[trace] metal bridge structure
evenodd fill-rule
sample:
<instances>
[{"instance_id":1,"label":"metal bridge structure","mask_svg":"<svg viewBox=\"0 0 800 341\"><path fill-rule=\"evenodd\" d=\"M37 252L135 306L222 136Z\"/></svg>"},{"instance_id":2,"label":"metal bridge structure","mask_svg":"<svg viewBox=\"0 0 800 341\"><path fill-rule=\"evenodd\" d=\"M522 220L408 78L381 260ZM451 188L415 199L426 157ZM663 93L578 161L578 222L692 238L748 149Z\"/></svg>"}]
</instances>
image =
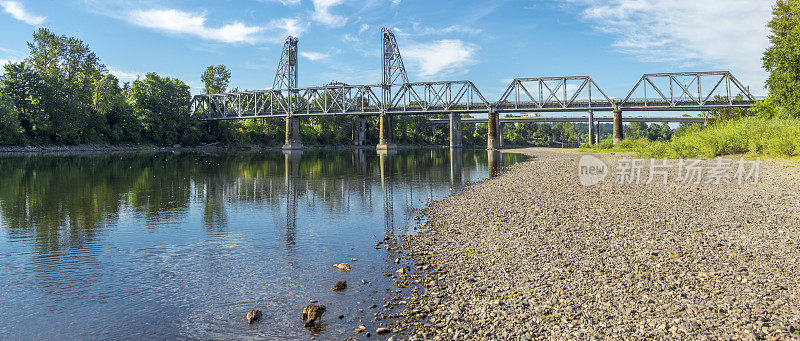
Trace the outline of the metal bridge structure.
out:
<instances>
[{"instance_id":1,"label":"metal bridge structure","mask_svg":"<svg viewBox=\"0 0 800 341\"><path fill-rule=\"evenodd\" d=\"M489 135L487 148L495 149L501 146L500 123L511 122L498 116L503 113L589 113L581 119L588 120L591 137L596 126L593 113L599 111L613 111L614 141L622 139L622 111L704 111L723 108L746 108L760 101L728 71L666 73L644 74L624 98L609 97L590 76L515 78L496 102L489 102L471 80L454 81L409 82L396 37L390 30L383 28L381 50L383 70L382 82L378 84L354 85L335 82L327 85L314 87L298 87L298 39L289 35L285 41L272 89L196 95L191 101L190 112L199 120L233 120L281 117L286 119L286 149L303 148L299 136L299 116L352 115L358 120L355 144L363 144L366 129L365 116L379 116L379 149L391 149L395 147L392 136L392 117L398 115L450 114L451 147L461 147L461 114L488 114Z\"/></svg>"}]
</instances>

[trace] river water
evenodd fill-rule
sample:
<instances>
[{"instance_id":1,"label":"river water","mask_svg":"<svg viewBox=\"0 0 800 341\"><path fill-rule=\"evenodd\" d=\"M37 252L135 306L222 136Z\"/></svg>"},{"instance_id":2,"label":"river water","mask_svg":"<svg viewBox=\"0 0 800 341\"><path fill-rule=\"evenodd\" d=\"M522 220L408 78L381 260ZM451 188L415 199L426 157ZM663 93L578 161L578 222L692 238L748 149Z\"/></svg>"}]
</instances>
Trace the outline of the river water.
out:
<instances>
[{"instance_id":1,"label":"river water","mask_svg":"<svg viewBox=\"0 0 800 341\"><path fill-rule=\"evenodd\" d=\"M466 150L452 154L441 148L378 154L373 150L278 152L119 154L100 156L49 156L0 158L0 339L210 339L227 338L308 339L314 333L304 328L298 315L311 298L329 306L317 336L324 338L355 336L353 329L362 323L375 334L374 314L384 303L390 283L383 274L396 256L389 251L375 248L375 240L385 236L414 233L416 209L457 191L470 182L494 176L502 166L521 161L519 155ZM243 316L256 307L265 313L261 322L248 326ZM330 290L337 280L346 280L349 288L341 293ZM344 273L331 265L348 261L354 270Z\"/></svg>"}]
</instances>

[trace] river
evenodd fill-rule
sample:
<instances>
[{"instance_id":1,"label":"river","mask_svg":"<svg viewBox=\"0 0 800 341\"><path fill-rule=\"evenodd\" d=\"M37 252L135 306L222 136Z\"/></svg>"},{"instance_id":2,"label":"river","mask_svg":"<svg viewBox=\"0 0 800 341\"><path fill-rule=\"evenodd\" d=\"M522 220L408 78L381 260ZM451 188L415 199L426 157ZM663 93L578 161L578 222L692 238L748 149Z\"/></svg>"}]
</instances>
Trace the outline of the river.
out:
<instances>
[{"instance_id":1,"label":"river","mask_svg":"<svg viewBox=\"0 0 800 341\"><path fill-rule=\"evenodd\" d=\"M315 334L304 328L298 315L311 298L329 306L318 336L325 338L354 336L353 329L362 323L375 334L374 314L382 307L391 285L383 273L396 256L385 248L375 249L375 239L414 232L416 210L461 189L466 184L496 175L500 168L521 161L523 156L478 150L452 153L445 149L416 149L379 154L372 150L209 153L125 153L99 156L75 155L0 158L0 339L177 339L257 338L306 339ZM257 307L265 313L261 321L248 326L244 314ZM342 292L331 291L333 283L346 279L349 288ZM352 263L352 272L340 272L331 265L342 262Z\"/></svg>"}]
</instances>

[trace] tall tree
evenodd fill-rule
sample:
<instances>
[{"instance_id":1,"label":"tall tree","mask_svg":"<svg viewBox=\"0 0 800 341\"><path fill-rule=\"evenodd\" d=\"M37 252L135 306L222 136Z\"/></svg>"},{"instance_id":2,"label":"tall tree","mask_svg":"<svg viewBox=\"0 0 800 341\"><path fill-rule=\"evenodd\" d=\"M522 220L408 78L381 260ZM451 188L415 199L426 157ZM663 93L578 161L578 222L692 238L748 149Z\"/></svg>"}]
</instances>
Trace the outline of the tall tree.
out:
<instances>
[{"instance_id":1,"label":"tall tree","mask_svg":"<svg viewBox=\"0 0 800 341\"><path fill-rule=\"evenodd\" d=\"M778 0L773 8L773 17L767 25L771 29L772 33L769 38L772 45L763 53L763 66L770 74L765 86L769 89L769 97L761 107L761 112L770 117L800 117L800 0Z\"/></svg>"},{"instance_id":2,"label":"tall tree","mask_svg":"<svg viewBox=\"0 0 800 341\"><path fill-rule=\"evenodd\" d=\"M13 100L10 96L0 93L0 144L5 145L15 145L23 143L23 130L20 125L19 120Z\"/></svg>"},{"instance_id":3,"label":"tall tree","mask_svg":"<svg viewBox=\"0 0 800 341\"><path fill-rule=\"evenodd\" d=\"M189 86L177 79L162 77L154 73L148 73L143 80L136 80L130 90L130 97L133 102L134 111L142 124L144 132L149 140L159 145L169 145L178 143L191 144L196 144L198 140L197 123L190 116L188 107L191 99Z\"/></svg>"},{"instance_id":4,"label":"tall tree","mask_svg":"<svg viewBox=\"0 0 800 341\"><path fill-rule=\"evenodd\" d=\"M204 83L204 93L218 93L225 92L228 86L231 75L230 71L225 67L227 66L221 64L217 66L209 66L202 75L201 78Z\"/></svg>"},{"instance_id":5,"label":"tall tree","mask_svg":"<svg viewBox=\"0 0 800 341\"><path fill-rule=\"evenodd\" d=\"M42 78L43 84L47 89L46 94L42 97L43 110L49 113L52 129L53 138L55 142L73 144L84 142L97 138L90 136L88 128L95 84L107 71L91 49L79 39L65 36L59 36L45 28L40 28L33 36L33 41L29 42L30 57L26 61L37 74Z\"/></svg>"},{"instance_id":6,"label":"tall tree","mask_svg":"<svg viewBox=\"0 0 800 341\"><path fill-rule=\"evenodd\" d=\"M4 65L5 72L0 79L0 92L9 96L15 107L19 122L25 133L27 140L40 144L50 142L50 123L48 113L45 109L43 101L51 96L49 92L38 73L31 67L29 61Z\"/></svg>"}]
</instances>

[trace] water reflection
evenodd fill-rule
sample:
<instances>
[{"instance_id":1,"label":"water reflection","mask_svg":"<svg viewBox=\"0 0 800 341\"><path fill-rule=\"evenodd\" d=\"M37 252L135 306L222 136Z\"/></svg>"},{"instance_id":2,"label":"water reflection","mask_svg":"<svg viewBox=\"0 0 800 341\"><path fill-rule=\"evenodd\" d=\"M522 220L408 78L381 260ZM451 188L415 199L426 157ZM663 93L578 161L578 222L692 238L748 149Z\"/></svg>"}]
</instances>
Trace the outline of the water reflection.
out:
<instances>
[{"instance_id":1,"label":"water reflection","mask_svg":"<svg viewBox=\"0 0 800 341\"><path fill-rule=\"evenodd\" d=\"M487 156L489 168L489 178L493 178L499 175L501 171L504 166L503 161L503 155L500 151L496 150L487 150Z\"/></svg>"},{"instance_id":2,"label":"water reflection","mask_svg":"<svg viewBox=\"0 0 800 341\"><path fill-rule=\"evenodd\" d=\"M365 149L336 152L131 154L109 156L17 157L0 159L0 286L5 290L0 302L0 338L79 338L92 329L98 338L124 337L129 338L309 338L302 328L298 328L295 307L307 304L309 296L332 303L340 313L354 319L359 313L351 297L330 292L331 281L343 279L359 284L361 278L373 278L376 284L369 289L384 292L381 269L392 256L371 246L376 236L411 232L413 210L463 187L465 183L496 175L504 161L514 163L520 157L467 150L419 150L379 153ZM240 313L258 305L270 312L265 323L251 329L241 324ZM328 320L327 338L350 334L354 320ZM347 275L330 272L330 263L358 257L357 269ZM44 327L29 316L32 310L51 323ZM191 319L174 318L191 312ZM382 296L369 298L379 305Z\"/></svg>"},{"instance_id":3,"label":"water reflection","mask_svg":"<svg viewBox=\"0 0 800 341\"><path fill-rule=\"evenodd\" d=\"M460 190L462 186L462 179L463 157L463 152L461 148L450 148L450 183L451 187L455 190Z\"/></svg>"}]
</instances>

